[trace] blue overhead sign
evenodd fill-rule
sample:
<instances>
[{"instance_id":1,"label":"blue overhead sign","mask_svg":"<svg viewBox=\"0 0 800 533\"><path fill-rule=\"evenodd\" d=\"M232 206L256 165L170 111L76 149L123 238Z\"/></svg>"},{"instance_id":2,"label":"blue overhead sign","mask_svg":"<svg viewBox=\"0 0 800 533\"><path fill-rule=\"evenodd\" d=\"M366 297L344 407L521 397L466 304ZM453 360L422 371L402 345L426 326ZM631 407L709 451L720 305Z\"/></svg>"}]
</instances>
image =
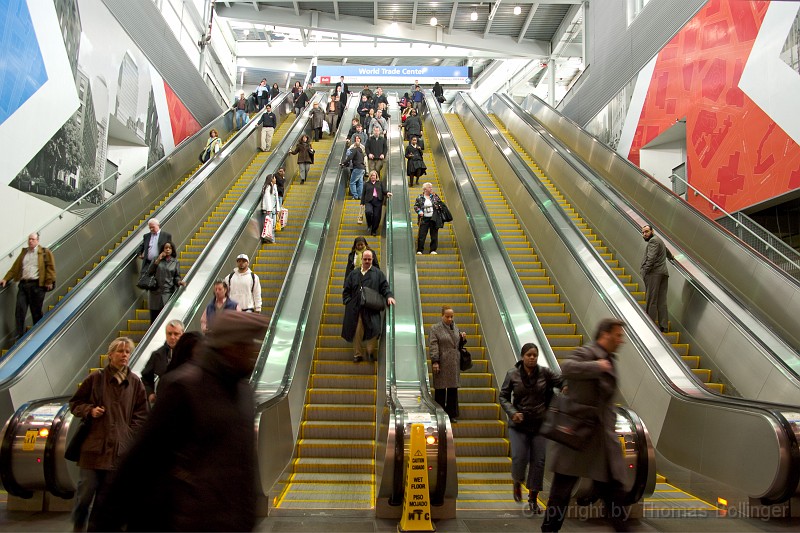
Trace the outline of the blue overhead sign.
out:
<instances>
[{"instance_id":1,"label":"blue overhead sign","mask_svg":"<svg viewBox=\"0 0 800 533\"><path fill-rule=\"evenodd\" d=\"M315 83L326 84L334 84L338 82L341 76L345 76L345 82L349 84L385 84L389 85L406 84L410 85L418 81L420 85L431 85L437 81L443 85L466 85L471 83L471 67L463 66L453 67L441 66L435 67L429 66L314 66L313 79Z\"/></svg>"}]
</instances>

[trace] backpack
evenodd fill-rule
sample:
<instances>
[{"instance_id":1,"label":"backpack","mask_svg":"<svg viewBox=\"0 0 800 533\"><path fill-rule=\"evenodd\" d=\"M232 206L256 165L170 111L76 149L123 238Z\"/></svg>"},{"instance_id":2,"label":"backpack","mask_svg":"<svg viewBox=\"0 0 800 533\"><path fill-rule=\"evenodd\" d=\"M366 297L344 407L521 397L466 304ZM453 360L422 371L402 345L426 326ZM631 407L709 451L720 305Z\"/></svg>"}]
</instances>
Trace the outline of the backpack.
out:
<instances>
[{"instance_id":1,"label":"backpack","mask_svg":"<svg viewBox=\"0 0 800 533\"><path fill-rule=\"evenodd\" d=\"M254 289L255 285L255 276L254 272L251 271L251 280L252 278L251 292L251 294ZM228 277L227 284L228 282L228 286L230 289L232 278L235 272L232 272Z\"/></svg>"}]
</instances>

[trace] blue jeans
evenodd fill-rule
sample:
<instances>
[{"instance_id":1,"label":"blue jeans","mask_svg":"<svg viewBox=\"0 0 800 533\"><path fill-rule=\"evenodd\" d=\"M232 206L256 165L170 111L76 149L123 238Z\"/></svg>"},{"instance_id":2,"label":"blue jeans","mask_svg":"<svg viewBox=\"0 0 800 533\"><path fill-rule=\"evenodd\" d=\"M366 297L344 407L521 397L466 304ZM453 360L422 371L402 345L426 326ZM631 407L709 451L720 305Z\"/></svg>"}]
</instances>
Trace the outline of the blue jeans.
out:
<instances>
[{"instance_id":1,"label":"blue jeans","mask_svg":"<svg viewBox=\"0 0 800 533\"><path fill-rule=\"evenodd\" d=\"M247 114L245 110L237 109L235 118L236 122L236 129L240 129L246 124L247 120Z\"/></svg>"},{"instance_id":2,"label":"blue jeans","mask_svg":"<svg viewBox=\"0 0 800 533\"><path fill-rule=\"evenodd\" d=\"M516 482L524 483L529 491L541 491L543 487L543 480L545 464L547 440L535 433L521 431L509 426L508 431L511 446L512 458L512 479Z\"/></svg>"},{"instance_id":3,"label":"blue jeans","mask_svg":"<svg viewBox=\"0 0 800 533\"><path fill-rule=\"evenodd\" d=\"M358 169L354 168L351 172L350 179L350 191L353 197L360 199L362 195L363 191L363 178L365 173L365 169Z\"/></svg>"},{"instance_id":4,"label":"blue jeans","mask_svg":"<svg viewBox=\"0 0 800 533\"><path fill-rule=\"evenodd\" d=\"M79 480L72 513L73 523L76 529L82 530L86 528L89 512L96 495L101 494L103 490L111 472L106 470L97 470L80 468Z\"/></svg>"}]
</instances>

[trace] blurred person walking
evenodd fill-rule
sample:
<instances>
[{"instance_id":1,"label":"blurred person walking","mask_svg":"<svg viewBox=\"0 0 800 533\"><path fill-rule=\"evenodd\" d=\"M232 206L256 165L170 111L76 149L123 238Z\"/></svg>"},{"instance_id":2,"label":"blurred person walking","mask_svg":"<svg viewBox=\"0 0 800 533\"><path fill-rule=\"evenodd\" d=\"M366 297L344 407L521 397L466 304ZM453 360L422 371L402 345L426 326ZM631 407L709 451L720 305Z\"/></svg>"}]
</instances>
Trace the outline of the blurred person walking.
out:
<instances>
[{"instance_id":1,"label":"blurred person walking","mask_svg":"<svg viewBox=\"0 0 800 533\"><path fill-rule=\"evenodd\" d=\"M580 478L593 479L593 492L604 502L605 512L615 531L628 531L627 521L629 510L624 505L624 493L623 489L624 473L623 458L615 431L616 417L613 398L617 388L617 375L615 365L616 351L624 342L624 322L613 318L608 318L601 321L597 328L594 342L578 348L561 363L562 376L565 381L565 398L578 405L595 407L597 419L591 439L584 448L577 450L556 442L552 445L553 457L551 467L554 474L551 485L549 498L541 531L559 531L565 518L572 490Z\"/></svg>"},{"instance_id":2,"label":"blurred person walking","mask_svg":"<svg viewBox=\"0 0 800 533\"><path fill-rule=\"evenodd\" d=\"M98 504L97 525L103 531L252 531L256 524L258 469L256 462L255 408L252 388L249 382L269 322L265 316L224 310L215 319L213 328L201 345L202 354L168 373L166 385L151 415L119 469L107 494Z\"/></svg>"}]
</instances>

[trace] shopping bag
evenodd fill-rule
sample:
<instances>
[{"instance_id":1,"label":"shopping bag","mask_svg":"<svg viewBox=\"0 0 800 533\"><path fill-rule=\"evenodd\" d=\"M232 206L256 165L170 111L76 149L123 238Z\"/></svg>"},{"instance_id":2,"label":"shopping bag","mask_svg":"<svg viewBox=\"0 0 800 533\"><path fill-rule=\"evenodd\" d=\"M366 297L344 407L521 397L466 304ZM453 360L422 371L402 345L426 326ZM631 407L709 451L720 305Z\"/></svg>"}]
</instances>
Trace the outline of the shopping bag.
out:
<instances>
[{"instance_id":1,"label":"shopping bag","mask_svg":"<svg viewBox=\"0 0 800 533\"><path fill-rule=\"evenodd\" d=\"M266 242L273 243L275 239L274 232L274 223L271 215L267 215L265 218L261 236L262 242Z\"/></svg>"},{"instance_id":2,"label":"shopping bag","mask_svg":"<svg viewBox=\"0 0 800 533\"><path fill-rule=\"evenodd\" d=\"M325 133L329 134L330 133L330 129L329 124L325 121L323 121L322 128L322 132Z\"/></svg>"},{"instance_id":3,"label":"shopping bag","mask_svg":"<svg viewBox=\"0 0 800 533\"><path fill-rule=\"evenodd\" d=\"M288 223L288 209L286 208L281 208L281 209L278 215L279 219L279 223L280 223L282 227L286 227Z\"/></svg>"}]
</instances>

